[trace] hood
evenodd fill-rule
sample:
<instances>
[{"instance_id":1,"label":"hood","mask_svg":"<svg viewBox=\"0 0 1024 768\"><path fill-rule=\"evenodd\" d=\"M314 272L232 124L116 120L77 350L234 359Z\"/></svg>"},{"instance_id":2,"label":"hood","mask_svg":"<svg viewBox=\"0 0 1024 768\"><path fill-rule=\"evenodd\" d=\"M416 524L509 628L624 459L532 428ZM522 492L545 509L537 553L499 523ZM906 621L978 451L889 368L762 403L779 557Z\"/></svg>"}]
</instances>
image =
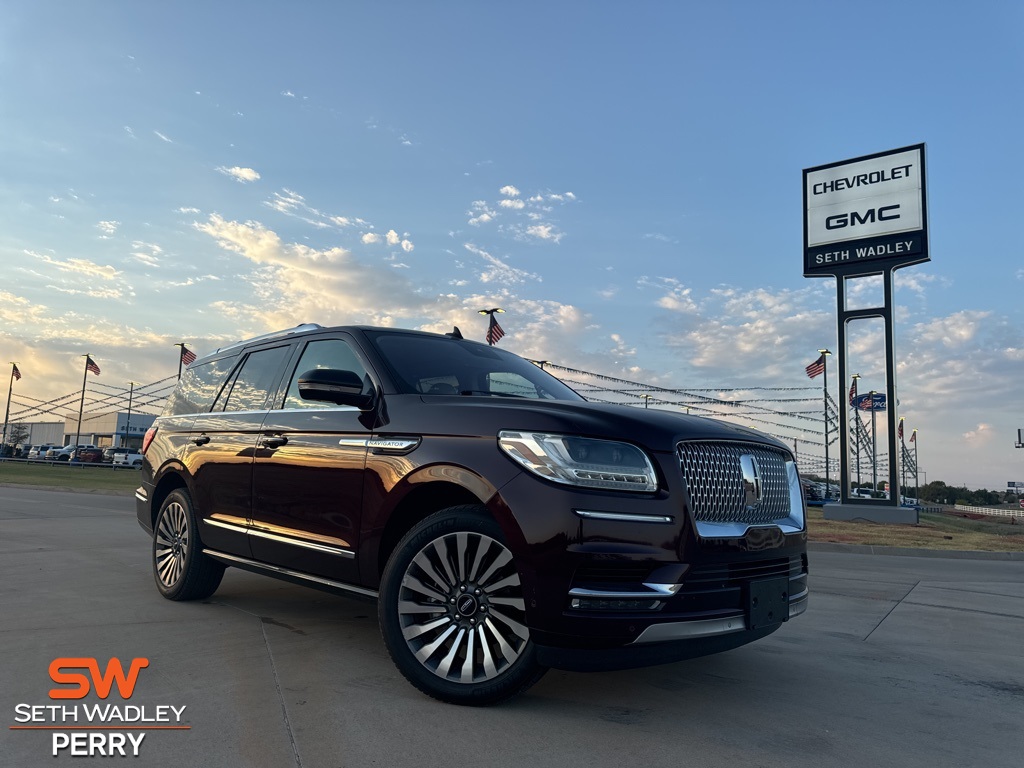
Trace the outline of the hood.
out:
<instances>
[{"instance_id":1,"label":"hood","mask_svg":"<svg viewBox=\"0 0 1024 768\"><path fill-rule=\"evenodd\" d=\"M579 401L545 400L481 396L398 396L416 398L415 408L392 409L392 423L384 429L404 429L399 412L420 416L428 422L417 432L441 434L495 434L502 429L574 434L587 437L624 440L657 452L672 452L678 442L685 440L735 440L759 443L789 451L783 443L756 430L719 420L654 409Z\"/></svg>"}]
</instances>

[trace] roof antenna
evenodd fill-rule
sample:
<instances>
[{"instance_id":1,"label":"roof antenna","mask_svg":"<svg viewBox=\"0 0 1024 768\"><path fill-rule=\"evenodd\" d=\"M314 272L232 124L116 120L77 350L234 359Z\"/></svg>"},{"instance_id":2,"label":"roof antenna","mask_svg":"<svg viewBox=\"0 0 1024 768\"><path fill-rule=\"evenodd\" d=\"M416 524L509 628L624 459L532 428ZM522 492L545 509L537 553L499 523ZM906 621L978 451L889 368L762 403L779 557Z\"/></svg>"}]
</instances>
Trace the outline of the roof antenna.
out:
<instances>
[{"instance_id":1,"label":"roof antenna","mask_svg":"<svg viewBox=\"0 0 1024 768\"><path fill-rule=\"evenodd\" d=\"M453 326L453 331L447 334L446 335L454 339L460 340L464 339L464 338L460 330L457 326Z\"/></svg>"}]
</instances>

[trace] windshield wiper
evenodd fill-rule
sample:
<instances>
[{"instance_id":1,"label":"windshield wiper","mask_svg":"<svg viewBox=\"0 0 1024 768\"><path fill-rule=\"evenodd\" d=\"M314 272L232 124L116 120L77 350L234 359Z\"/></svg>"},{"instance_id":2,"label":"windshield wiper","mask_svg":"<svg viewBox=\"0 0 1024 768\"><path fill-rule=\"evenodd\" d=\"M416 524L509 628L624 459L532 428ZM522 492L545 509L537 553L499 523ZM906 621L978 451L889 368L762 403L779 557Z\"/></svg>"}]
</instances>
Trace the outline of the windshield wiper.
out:
<instances>
[{"instance_id":1,"label":"windshield wiper","mask_svg":"<svg viewBox=\"0 0 1024 768\"><path fill-rule=\"evenodd\" d=\"M475 395L480 395L519 398L526 398L528 396L509 393L479 390L460 390L459 394L464 396Z\"/></svg>"}]
</instances>

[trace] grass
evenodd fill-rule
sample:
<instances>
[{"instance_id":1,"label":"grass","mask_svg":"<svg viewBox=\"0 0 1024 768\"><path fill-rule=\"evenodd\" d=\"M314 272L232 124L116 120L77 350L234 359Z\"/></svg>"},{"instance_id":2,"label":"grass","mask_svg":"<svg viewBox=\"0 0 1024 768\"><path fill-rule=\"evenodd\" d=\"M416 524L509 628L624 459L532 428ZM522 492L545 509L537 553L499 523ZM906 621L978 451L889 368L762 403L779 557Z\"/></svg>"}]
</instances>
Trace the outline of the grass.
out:
<instances>
[{"instance_id":1,"label":"grass","mask_svg":"<svg viewBox=\"0 0 1024 768\"><path fill-rule=\"evenodd\" d=\"M1024 524L1010 524L1010 518L972 519L949 513L921 512L919 525L889 525L872 523L824 520L821 507L808 507L809 541L946 550L1024 551ZM108 466L53 464L30 464L14 461L2 461L0 465L0 485L26 485L50 489L131 494L139 483L139 471L127 468L114 470Z\"/></svg>"},{"instance_id":2,"label":"grass","mask_svg":"<svg viewBox=\"0 0 1024 768\"><path fill-rule=\"evenodd\" d=\"M45 464L35 463L31 464L10 460L0 462L0 485L27 485L46 489L131 494L139 484L140 472L136 469L122 468L114 469L108 465L76 464L59 463Z\"/></svg>"},{"instance_id":3,"label":"grass","mask_svg":"<svg viewBox=\"0 0 1024 768\"><path fill-rule=\"evenodd\" d=\"M1006 552L1024 551L1024 524L1012 524L1009 518L994 517L977 519L967 518L951 512L920 512L918 525L879 524L860 521L856 522L825 520L821 507L808 507L808 532L810 541L945 550L964 550Z\"/></svg>"}]
</instances>

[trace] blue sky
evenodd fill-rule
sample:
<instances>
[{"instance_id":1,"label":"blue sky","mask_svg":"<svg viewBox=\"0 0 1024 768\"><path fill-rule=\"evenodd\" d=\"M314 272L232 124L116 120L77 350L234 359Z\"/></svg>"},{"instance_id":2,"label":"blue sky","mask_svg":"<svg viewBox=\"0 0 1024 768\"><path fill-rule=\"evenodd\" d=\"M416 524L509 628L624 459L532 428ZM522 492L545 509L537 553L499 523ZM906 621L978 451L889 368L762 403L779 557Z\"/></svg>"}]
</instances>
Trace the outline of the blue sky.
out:
<instances>
[{"instance_id":1,"label":"blue sky","mask_svg":"<svg viewBox=\"0 0 1024 768\"><path fill-rule=\"evenodd\" d=\"M836 348L834 280L802 278L801 169L921 142L927 145L931 262L897 272L895 331L901 417L920 432L921 462L928 479L995 489L1024 478L1024 451L1012 447L1024 419L1024 262L1020 247L1023 5L980 2L965 8L924 3L495 3L5 2L0 53L0 354L20 364L16 394L48 400L81 387L81 354L92 353L110 387L160 379L176 370L175 342L184 341L201 354L228 341L304 322L381 324L484 335L480 306L504 306L502 346L532 358L669 387L722 389L725 397L764 397L742 387L817 387L803 373L819 347ZM863 389L884 386L876 327L853 338Z\"/></svg>"}]
</instances>

